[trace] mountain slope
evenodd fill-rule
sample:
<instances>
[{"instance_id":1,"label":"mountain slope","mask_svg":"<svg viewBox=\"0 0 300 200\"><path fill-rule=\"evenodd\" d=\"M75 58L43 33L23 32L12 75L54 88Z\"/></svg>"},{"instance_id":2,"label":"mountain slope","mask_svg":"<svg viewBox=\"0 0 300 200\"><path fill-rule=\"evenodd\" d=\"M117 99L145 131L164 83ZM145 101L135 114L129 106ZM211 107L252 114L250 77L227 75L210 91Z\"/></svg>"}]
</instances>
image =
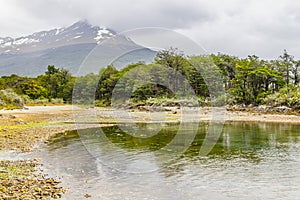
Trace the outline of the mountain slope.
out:
<instances>
[{"instance_id":1,"label":"mountain slope","mask_svg":"<svg viewBox=\"0 0 300 200\"><path fill-rule=\"evenodd\" d=\"M79 21L66 28L53 29L48 31L43 31L35 33L31 35L26 36L13 39L9 37L1 38L0 36L0 53L22 53L29 52L62 46L86 43L99 43L102 41L115 35L116 33L113 31L104 27L92 26L86 21Z\"/></svg>"},{"instance_id":2,"label":"mountain slope","mask_svg":"<svg viewBox=\"0 0 300 200\"><path fill-rule=\"evenodd\" d=\"M145 61L150 62L157 53L149 49L140 46L131 41L130 39L123 36L115 36L116 34L113 30L103 27L93 26L86 21L79 21L67 27L38 32L27 36L16 38L15 39L10 37L0 38L0 76L14 74L25 76L36 76L45 72L48 65L52 65L70 70L72 74L82 75L93 72L93 73L97 73L104 63L112 62L110 55L116 52L130 52L135 49L140 49L134 54L129 54L124 58L117 61L118 68L123 67L132 62ZM81 70L78 74L78 70L81 64L86 57L96 46L102 42L100 49L102 58L94 60L94 62L84 70Z\"/></svg>"}]
</instances>

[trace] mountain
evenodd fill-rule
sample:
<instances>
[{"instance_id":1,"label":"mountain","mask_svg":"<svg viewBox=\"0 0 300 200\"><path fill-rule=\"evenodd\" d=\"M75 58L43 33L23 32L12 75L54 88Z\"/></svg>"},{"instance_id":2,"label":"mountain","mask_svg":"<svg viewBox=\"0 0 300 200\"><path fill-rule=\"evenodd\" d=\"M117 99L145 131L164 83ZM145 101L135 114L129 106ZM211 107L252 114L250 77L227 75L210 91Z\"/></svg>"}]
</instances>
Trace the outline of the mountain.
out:
<instances>
[{"instance_id":1,"label":"mountain","mask_svg":"<svg viewBox=\"0 0 300 200\"><path fill-rule=\"evenodd\" d=\"M151 62L156 53L149 49L134 43L131 39L121 35L116 35L116 32L111 29L104 27L94 26L83 20L75 23L67 27L54 29L47 31L36 32L30 35L16 38L6 37L0 37L0 76L15 74L25 76L36 76L42 74L46 71L48 65L54 65L57 67L68 69L72 74L83 75L91 72L96 73L99 71L99 67L112 62L113 57L118 53L131 52L114 62L117 68L121 68L132 62L144 61ZM96 58L90 59L89 64L84 70L79 68L86 57L91 51L97 49L100 55Z\"/></svg>"},{"instance_id":2,"label":"mountain","mask_svg":"<svg viewBox=\"0 0 300 200\"><path fill-rule=\"evenodd\" d=\"M21 53L30 52L63 46L86 43L99 43L106 39L111 37L116 34L113 30L102 27L94 26L90 25L87 21L79 21L68 27L38 32L31 35L26 36L17 38L14 39L10 37L0 38L0 53Z\"/></svg>"}]
</instances>

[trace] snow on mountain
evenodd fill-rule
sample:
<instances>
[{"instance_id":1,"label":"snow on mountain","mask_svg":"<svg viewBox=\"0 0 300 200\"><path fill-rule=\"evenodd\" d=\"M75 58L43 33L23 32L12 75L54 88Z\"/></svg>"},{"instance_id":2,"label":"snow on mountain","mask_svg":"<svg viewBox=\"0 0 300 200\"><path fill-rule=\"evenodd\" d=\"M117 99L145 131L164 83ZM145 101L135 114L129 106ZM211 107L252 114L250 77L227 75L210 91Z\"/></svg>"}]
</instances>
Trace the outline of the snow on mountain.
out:
<instances>
[{"instance_id":1,"label":"snow on mountain","mask_svg":"<svg viewBox=\"0 0 300 200\"><path fill-rule=\"evenodd\" d=\"M97 32L97 36L94 38L97 42L98 44L107 38L110 38L114 36L114 35L111 31L104 27L101 27Z\"/></svg>"},{"instance_id":2,"label":"snow on mountain","mask_svg":"<svg viewBox=\"0 0 300 200\"><path fill-rule=\"evenodd\" d=\"M100 43L104 40L108 38L113 37L116 33L112 30L105 27L93 26L84 20L75 23L68 27L52 29L53 30L37 32L30 35L17 38L5 37L4 38L0 37L0 53L21 53L30 52L63 46L76 44L91 43Z\"/></svg>"},{"instance_id":3,"label":"snow on mountain","mask_svg":"<svg viewBox=\"0 0 300 200\"><path fill-rule=\"evenodd\" d=\"M84 20L75 23L67 27L57 28L50 30L37 32L30 35L16 38L6 37L0 37L0 76L15 74L25 76L36 76L42 74L46 71L48 65L52 65L69 70L73 74L78 74L83 75L89 73L98 73L100 65L102 68L106 64L113 61L113 65L120 69L130 63L137 62L152 62L156 52L144 47L138 45L129 38L125 36L119 35L115 37L116 33L110 29L105 27L93 26ZM89 53L99 44L109 38L113 38L98 46L97 50L101 51L95 60L91 59L84 69L79 71L81 64ZM118 59L114 56L119 54L123 55ZM124 52L129 52L124 56Z\"/></svg>"}]
</instances>

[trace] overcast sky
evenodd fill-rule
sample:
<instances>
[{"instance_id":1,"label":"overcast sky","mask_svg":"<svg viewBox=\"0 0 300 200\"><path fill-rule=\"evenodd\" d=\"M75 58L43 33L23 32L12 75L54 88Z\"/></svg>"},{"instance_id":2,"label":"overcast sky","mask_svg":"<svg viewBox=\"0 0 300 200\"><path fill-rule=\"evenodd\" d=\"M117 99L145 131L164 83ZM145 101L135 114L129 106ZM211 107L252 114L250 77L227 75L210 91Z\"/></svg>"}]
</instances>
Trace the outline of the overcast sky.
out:
<instances>
[{"instance_id":1,"label":"overcast sky","mask_svg":"<svg viewBox=\"0 0 300 200\"><path fill-rule=\"evenodd\" d=\"M9 36L16 37L30 34L37 31L70 25L76 21L82 19L87 19L91 24L95 25L106 26L117 31L121 31L134 28L149 27L163 27L178 31L191 38L202 45L209 52L215 53L220 52L244 57L250 54L255 54L263 58L276 58L286 49L297 58L300 58L300 1L292 0L286 0L282 1L276 0L173 0L166 1L162 0L44 0L0 0L0 11L1 15L0 22L1 26L0 33L0 37Z\"/></svg>"}]
</instances>

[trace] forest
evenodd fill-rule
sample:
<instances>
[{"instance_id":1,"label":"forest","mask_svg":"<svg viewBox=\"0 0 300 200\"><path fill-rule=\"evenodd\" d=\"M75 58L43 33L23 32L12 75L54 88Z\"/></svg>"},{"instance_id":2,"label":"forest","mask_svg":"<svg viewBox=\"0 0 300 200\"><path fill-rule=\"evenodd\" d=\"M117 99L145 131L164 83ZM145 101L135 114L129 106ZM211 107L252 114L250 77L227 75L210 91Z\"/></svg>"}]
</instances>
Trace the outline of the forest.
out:
<instances>
[{"instance_id":1,"label":"forest","mask_svg":"<svg viewBox=\"0 0 300 200\"><path fill-rule=\"evenodd\" d=\"M282 55L273 60L265 60L253 55L242 58L219 53L215 54L195 56L185 56L179 49L171 48L157 53L153 63L147 64L141 62L131 64L119 70L110 65L101 69L98 74L89 74L78 77L73 76L68 70L49 65L45 73L37 77L23 77L16 75L4 76L0 77L0 108L14 108L29 104L43 104L72 103L72 98L76 97L76 103L84 103L89 96L97 106L111 106L112 96L119 97L126 93L130 94L130 103L158 104L168 102L175 102L178 98L183 96L188 99L192 96L202 106L220 105L224 102L228 105L254 106L265 105L275 107L284 106L300 111L300 93L299 82L300 60L297 60L285 50ZM138 84L139 80L144 80L144 84ZM76 87L76 94L73 92Z\"/></svg>"}]
</instances>

